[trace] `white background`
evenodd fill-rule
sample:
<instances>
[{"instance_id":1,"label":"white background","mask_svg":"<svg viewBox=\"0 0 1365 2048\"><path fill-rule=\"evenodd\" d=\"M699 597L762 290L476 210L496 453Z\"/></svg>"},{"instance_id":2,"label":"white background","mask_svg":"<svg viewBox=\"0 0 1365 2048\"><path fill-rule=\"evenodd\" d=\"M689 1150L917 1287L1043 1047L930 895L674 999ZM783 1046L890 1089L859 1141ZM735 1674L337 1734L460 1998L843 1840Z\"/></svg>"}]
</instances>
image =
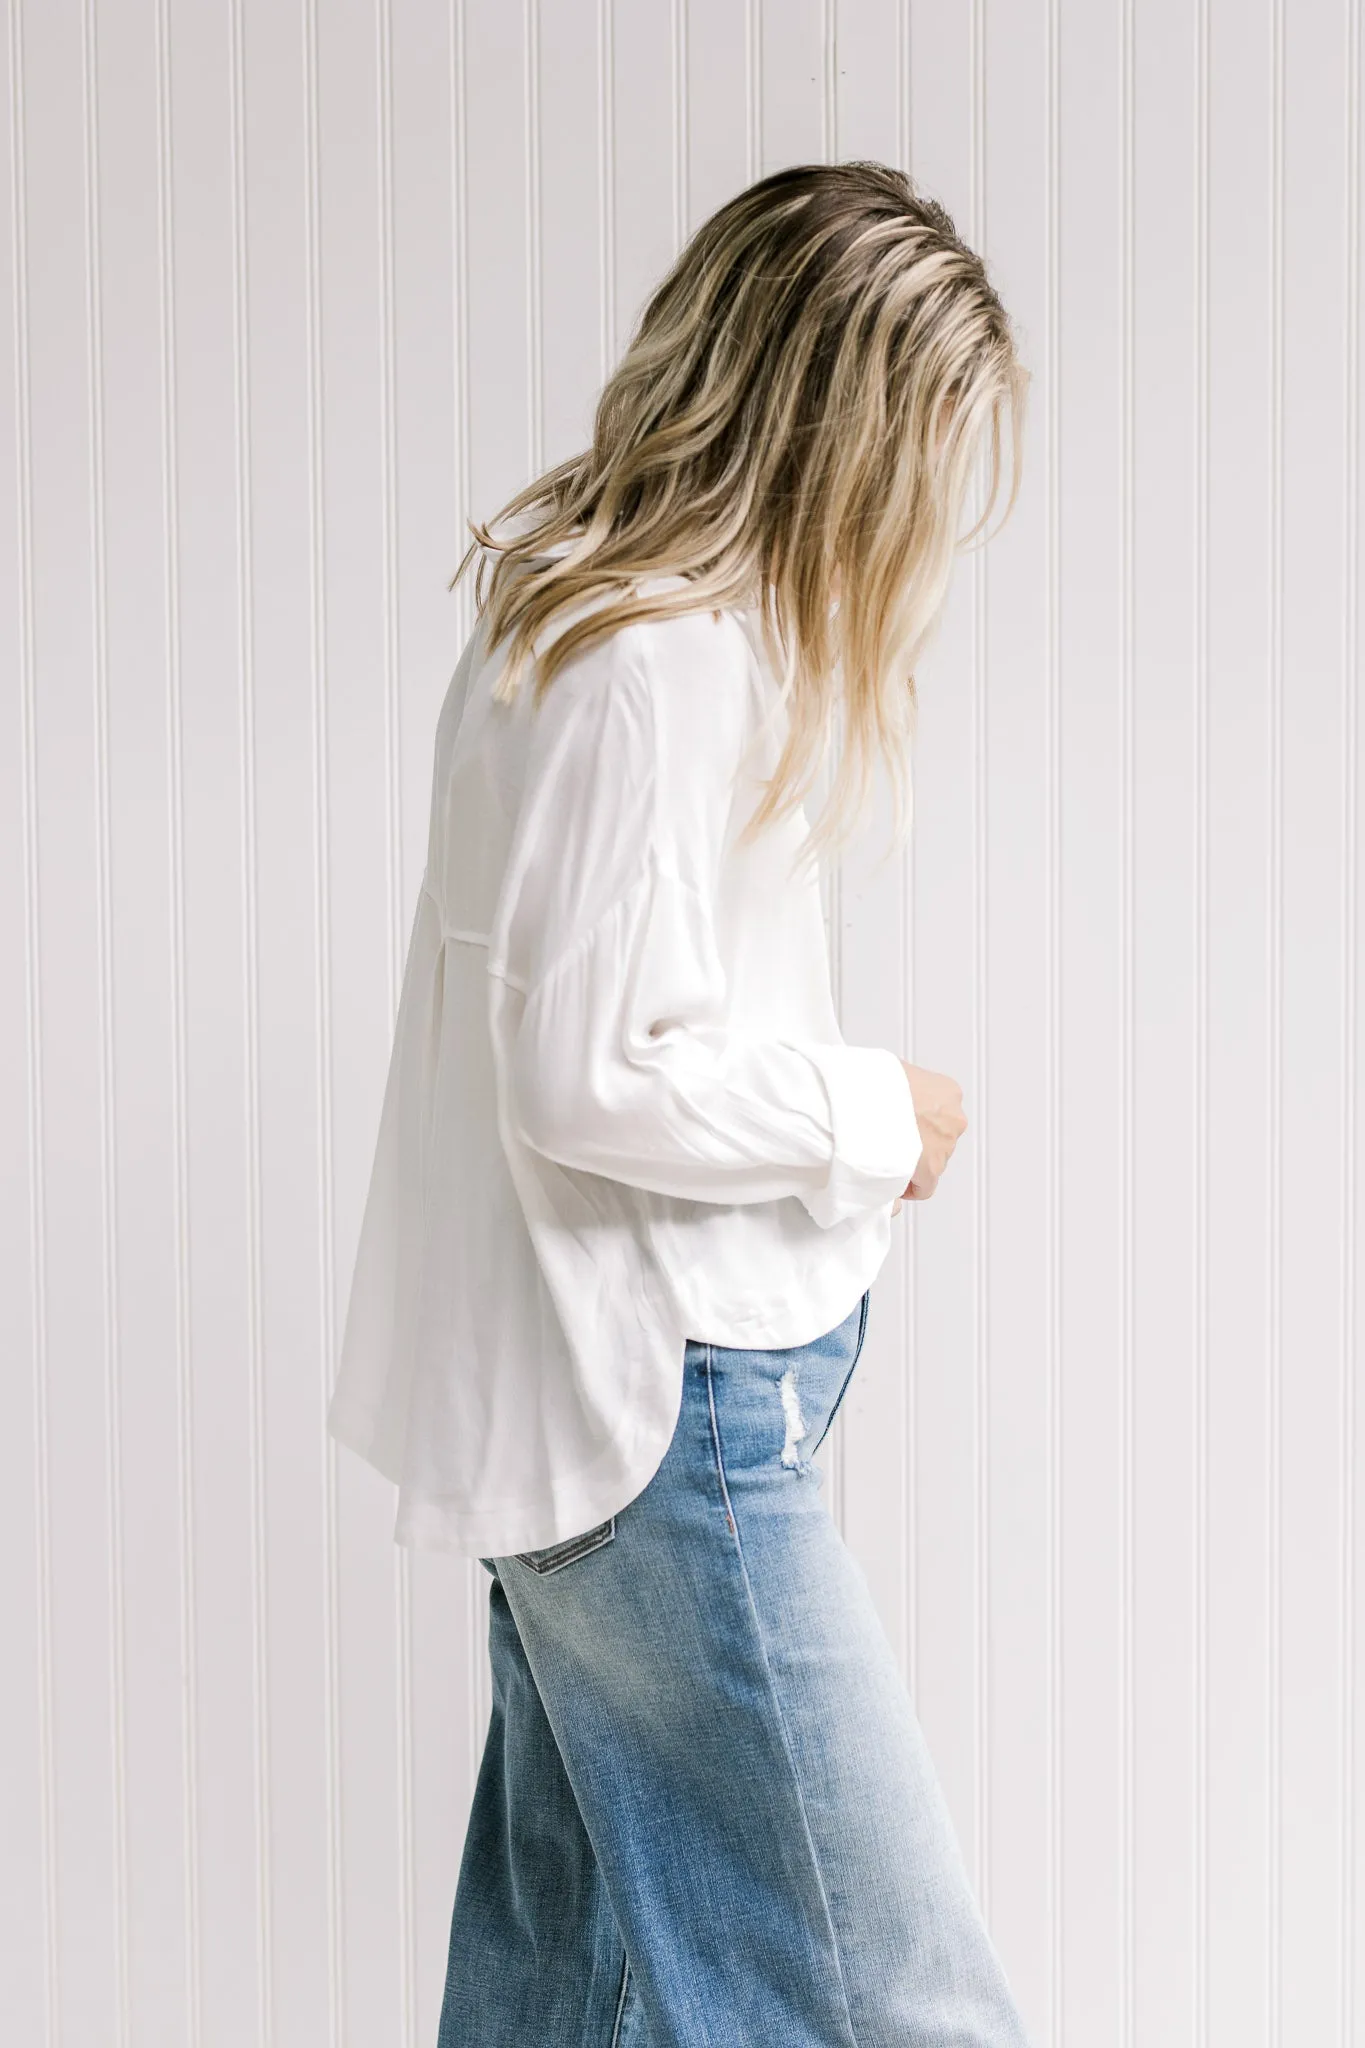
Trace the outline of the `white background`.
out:
<instances>
[{"instance_id":1,"label":"white background","mask_svg":"<svg viewBox=\"0 0 1365 2048\"><path fill-rule=\"evenodd\" d=\"M584 439L593 395L647 290L691 224L761 170L831 154L907 162L986 252L1033 373L1025 492L1010 527L961 569L944 631L923 671L915 842L904 861L848 867L830 896L844 1030L959 1076L971 1126L934 1201L906 1210L828 1463L831 1495L902 1657L991 1927L1037 2042L1088 2048L1342 2048L1362 2040L1360 1334L1360 20L1352 0L493 0L9 0L5 49L0 762L0 1714L0 2032L25 2048L296 2048L432 2043L449 1909L486 1704L481 1568L395 1552L389 1489L323 1438L323 1415L423 847L432 725L470 613L447 589L464 522Z\"/></svg>"}]
</instances>

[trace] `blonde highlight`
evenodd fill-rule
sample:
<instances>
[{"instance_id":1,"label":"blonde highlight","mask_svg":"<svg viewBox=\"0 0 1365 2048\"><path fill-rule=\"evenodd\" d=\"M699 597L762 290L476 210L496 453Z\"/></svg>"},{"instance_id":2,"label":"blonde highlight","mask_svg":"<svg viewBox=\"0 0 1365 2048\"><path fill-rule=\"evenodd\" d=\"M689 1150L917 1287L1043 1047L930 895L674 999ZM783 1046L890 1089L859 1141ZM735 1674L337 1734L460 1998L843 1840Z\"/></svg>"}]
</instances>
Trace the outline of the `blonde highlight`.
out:
<instances>
[{"instance_id":1,"label":"blonde highlight","mask_svg":"<svg viewBox=\"0 0 1365 2048\"><path fill-rule=\"evenodd\" d=\"M626 624L691 611L753 605L788 712L785 745L747 828L751 834L803 802L841 726L838 769L811 837L811 851L841 842L864 804L879 760L889 768L895 839L908 829L909 758L917 709L914 669L939 617L957 551L985 534L1003 487L1008 422L1010 485L1001 524L1018 498L1026 371L1019 366L1011 324L978 256L959 239L950 216L897 169L863 161L780 170L735 196L697 229L653 294L597 404L591 447L519 490L486 525L470 520L471 541L450 586L477 560L476 604L492 646L508 643L497 694L510 700L533 664L536 702L568 660ZM983 511L965 534L958 529L982 449L987 457ZM634 586L663 577L682 588L642 590Z\"/></svg>"}]
</instances>

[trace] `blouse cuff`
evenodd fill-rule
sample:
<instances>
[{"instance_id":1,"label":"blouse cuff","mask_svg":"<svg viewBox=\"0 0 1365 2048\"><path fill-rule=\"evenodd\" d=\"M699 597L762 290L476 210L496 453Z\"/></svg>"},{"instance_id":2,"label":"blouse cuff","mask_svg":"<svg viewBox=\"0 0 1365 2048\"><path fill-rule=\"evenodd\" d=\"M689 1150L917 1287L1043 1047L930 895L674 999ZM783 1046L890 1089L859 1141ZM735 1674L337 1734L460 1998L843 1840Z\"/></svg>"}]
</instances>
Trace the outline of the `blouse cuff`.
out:
<instances>
[{"instance_id":1,"label":"blouse cuff","mask_svg":"<svg viewBox=\"0 0 1365 2048\"><path fill-rule=\"evenodd\" d=\"M833 1133L833 1154L829 1175L822 1187L801 1197L814 1221L827 1228L899 1198L912 1178L923 1150L909 1080L900 1058L887 1049L808 1043L804 1048L821 1074L829 1100Z\"/></svg>"}]
</instances>

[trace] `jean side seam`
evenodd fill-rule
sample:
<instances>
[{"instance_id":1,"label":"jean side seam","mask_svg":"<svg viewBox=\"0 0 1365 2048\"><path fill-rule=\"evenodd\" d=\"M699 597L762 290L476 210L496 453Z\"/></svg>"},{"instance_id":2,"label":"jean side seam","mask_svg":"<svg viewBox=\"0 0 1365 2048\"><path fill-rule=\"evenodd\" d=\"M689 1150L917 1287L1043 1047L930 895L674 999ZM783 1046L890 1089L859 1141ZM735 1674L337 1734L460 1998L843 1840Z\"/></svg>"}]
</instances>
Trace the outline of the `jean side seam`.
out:
<instances>
[{"instance_id":1,"label":"jean side seam","mask_svg":"<svg viewBox=\"0 0 1365 2048\"><path fill-rule=\"evenodd\" d=\"M628 1955L623 1958L623 1967L612 2030L608 2048L619 2048L621 2028L625 2012L630 1979Z\"/></svg>"},{"instance_id":2,"label":"jean side seam","mask_svg":"<svg viewBox=\"0 0 1365 2048\"><path fill-rule=\"evenodd\" d=\"M819 1437L806 1456L813 1459L821 1447L838 1412L860 1359L865 1339L869 1308L869 1290L863 1294L859 1328L852 1359Z\"/></svg>"},{"instance_id":3,"label":"jean side seam","mask_svg":"<svg viewBox=\"0 0 1365 2048\"><path fill-rule=\"evenodd\" d=\"M728 1525L738 1548L738 1531L729 1494L723 1459L718 1420L714 1398L713 1359L713 1347L707 1344L705 1366L710 1426L715 1462Z\"/></svg>"}]
</instances>

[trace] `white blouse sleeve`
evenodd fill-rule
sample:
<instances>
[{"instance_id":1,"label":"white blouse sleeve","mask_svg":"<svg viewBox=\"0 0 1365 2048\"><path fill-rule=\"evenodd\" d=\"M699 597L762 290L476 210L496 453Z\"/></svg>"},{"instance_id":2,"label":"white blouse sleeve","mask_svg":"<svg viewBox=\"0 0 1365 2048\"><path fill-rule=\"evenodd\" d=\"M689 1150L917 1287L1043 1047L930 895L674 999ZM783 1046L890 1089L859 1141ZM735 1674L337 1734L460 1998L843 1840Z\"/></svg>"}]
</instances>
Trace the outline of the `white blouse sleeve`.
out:
<instances>
[{"instance_id":1,"label":"white blouse sleeve","mask_svg":"<svg viewBox=\"0 0 1365 2048\"><path fill-rule=\"evenodd\" d=\"M665 678L616 675L579 723L581 744L561 737L554 750L555 779L568 800L559 807L542 798L539 848L522 862L523 900L545 908L562 895L562 877L572 877L573 902L594 906L590 918L557 947L546 946L544 929L532 934L528 955L542 964L529 976L510 1061L508 1114L520 1141L549 1160L669 1196L731 1204L799 1197L817 1223L828 1227L895 1199L914 1172L921 1148L908 1081L899 1058L889 1050L749 1035L729 1025L708 880L718 869L727 824L735 733L705 694L716 686L714 641L708 678L673 671ZM687 701L687 726L702 735L684 751L670 729L661 773L656 714L646 700L661 681ZM675 631L666 642L670 660L686 666L689 638Z\"/></svg>"}]
</instances>

